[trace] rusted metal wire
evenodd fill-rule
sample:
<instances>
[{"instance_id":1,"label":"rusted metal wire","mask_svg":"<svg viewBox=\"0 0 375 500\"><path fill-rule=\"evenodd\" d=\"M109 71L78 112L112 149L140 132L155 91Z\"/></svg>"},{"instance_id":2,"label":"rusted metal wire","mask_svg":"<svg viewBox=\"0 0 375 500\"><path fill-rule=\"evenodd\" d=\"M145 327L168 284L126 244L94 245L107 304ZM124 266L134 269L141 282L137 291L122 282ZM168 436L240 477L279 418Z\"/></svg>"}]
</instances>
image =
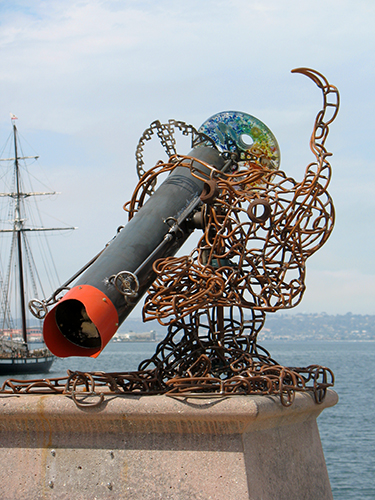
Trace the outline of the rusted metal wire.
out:
<instances>
[{"instance_id":1,"label":"rusted metal wire","mask_svg":"<svg viewBox=\"0 0 375 500\"><path fill-rule=\"evenodd\" d=\"M78 406L101 404L104 394L231 395L241 394L278 395L284 406L292 405L296 392L311 391L317 403L322 403L328 388L334 385L334 376L330 369L315 364L304 368L283 367L276 362L267 351L257 344L257 336L264 324L266 312L292 308L300 303L305 289L306 260L326 242L334 225L334 207L327 189L331 176L331 170L325 145L330 125L338 113L339 97L337 89L328 83L325 77L314 70L300 68L293 71L309 76L323 92L323 106L315 120L309 146L316 160L307 167L304 178L299 182L264 161L264 152L253 149L250 157L241 158L235 151L224 152L230 170L220 171L198 160L177 154L173 130L178 128L185 135L191 134L193 146L212 144L212 140L189 125L171 120L166 124L154 122L141 138L137 148L137 168L141 178L131 200L124 207L131 219L153 193L159 177L181 166L190 169L192 175L204 182L201 204L189 222L202 228L203 234L193 252L188 256L163 258L154 263L156 279L148 292L143 311L144 321L156 320L167 327L167 333L151 358L143 361L135 372L112 373L92 372L69 372L65 378L25 381L11 379L3 383L0 393L51 393L70 394ZM146 173L143 168L143 150L145 143L156 133L170 158L168 162L160 162Z\"/></svg>"},{"instance_id":2,"label":"rusted metal wire","mask_svg":"<svg viewBox=\"0 0 375 500\"><path fill-rule=\"evenodd\" d=\"M334 207L327 189L331 176L331 167L327 160L328 153L324 146L332 118L325 122L324 118L328 107L333 107L335 103L327 102L328 95L332 93L336 96L334 117L338 108L338 95L335 87L323 85L324 108L317 115L310 143L311 149L317 160L308 166L303 181L297 182L281 171L271 170L253 162L245 162L236 172L227 174L211 169L211 179L202 174L188 158L175 155L168 164L158 164L158 170L163 172L173 169L175 164L184 165L191 170L193 175L206 182L207 188L203 195L205 202L202 211L204 233L195 250L189 256L177 258L173 257L157 261L154 266L157 277L149 292L144 309L144 320L157 319L166 324L207 306L221 306L232 305L271 312L296 306L301 301L305 288L305 261L324 244L333 229L334 219ZM143 192L138 188L130 204L130 216L136 204L138 209L142 204L150 181L146 178ZM154 169L149 178L157 174Z\"/></svg>"},{"instance_id":3,"label":"rusted metal wire","mask_svg":"<svg viewBox=\"0 0 375 500\"><path fill-rule=\"evenodd\" d=\"M230 395L278 395L283 406L289 406L293 403L296 392L311 391L317 404L324 400L327 388L332 387L334 383L334 376L330 369L315 365L304 368L288 368L275 364L265 364L264 360L255 362L251 353L246 356L242 352L233 364L234 369L231 377L222 378L223 372L212 376L212 361L207 354L200 355L190 368L184 372L184 376L175 376L170 378L164 373L165 381L161 380L162 371L157 368L132 372L109 373L103 372L68 372L67 377L29 380L9 379L3 383L0 393L5 394L55 394L70 395L78 407L99 406L103 401L105 396L117 394L148 395L157 394L193 396Z\"/></svg>"},{"instance_id":4,"label":"rusted metal wire","mask_svg":"<svg viewBox=\"0 0 375 500\"><path fill-rule=\"evenodd\" d=\"M203 235L191 255L165 258L155 261L154 268L157 277L148 292L143 310L144 321L156 319L162 324L169 327L167 336L159 345L153 358L140 365L141 370L153 367L162 373L162 380L172 392L195 393L199 392L279 394L283 404L290 405L296 391L313 389L316 402L322 402L328 386L333 385L333 374L328 369L316 366L303 369L291 369L278 366L267 354L258 358L257 335L264 323L265 313L295 307L301 301L305 288L306 260L325 243L333 229L334 219L334 207L327 189L331 176L331 167L326 158L330 155L325 148L329 125L337 115L339 104L339 93L320 73L304 68L293 70L311 78L323 91L323 107L316 116L309 147L317 159L307 167L304 178L299 183L282 171L271 168L264 161L262 151L252 151L252 157L243 161L233 159L231 172L223 172L208 168L210 175L203 174L198 163L189 158L174 154L167 163L160 162L155 169L144 175L127 207L130 219L143 204L151 183L162 173L170 171L177 165L189 168L194 176L205 182L200 218ZM308 382L317 381L310 387ZM246 309L250 317L245 318Z\"/></svg>"}]
</instances>

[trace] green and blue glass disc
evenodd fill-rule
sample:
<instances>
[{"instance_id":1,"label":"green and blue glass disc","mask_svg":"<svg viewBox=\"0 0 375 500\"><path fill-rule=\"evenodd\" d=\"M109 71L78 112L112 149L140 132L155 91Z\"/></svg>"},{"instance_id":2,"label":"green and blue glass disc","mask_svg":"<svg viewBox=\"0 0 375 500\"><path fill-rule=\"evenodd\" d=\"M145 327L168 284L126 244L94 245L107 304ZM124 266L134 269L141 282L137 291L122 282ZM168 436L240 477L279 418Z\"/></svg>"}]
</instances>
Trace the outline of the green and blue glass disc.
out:
<instances>
[{"instance_id":1,"label":"green and blue glass disc","mask_svg":"<svg viewBox=\"0 0 375 500\"><path fill-rule=\"evenodd\" d=\"M251 162L275 171L279 168L280 160L280 150L276 139L272 132L265 124L255 117L245 113L234 111L224 111L216 114L212 116L201 125L198 132L205 134L213 140L220 151L236 152L239 156L240 162L244 164Z\"/></svg>"}]
</instances>

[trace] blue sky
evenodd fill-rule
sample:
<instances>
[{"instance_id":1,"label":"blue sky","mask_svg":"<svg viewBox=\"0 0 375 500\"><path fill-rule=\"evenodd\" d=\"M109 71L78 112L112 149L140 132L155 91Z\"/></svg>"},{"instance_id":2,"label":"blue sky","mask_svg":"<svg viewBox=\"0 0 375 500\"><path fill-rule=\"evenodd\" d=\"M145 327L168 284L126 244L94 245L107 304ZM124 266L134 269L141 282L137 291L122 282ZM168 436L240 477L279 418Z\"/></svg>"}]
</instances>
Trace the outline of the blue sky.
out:
<instances>
[{"instance_id":1,"label":"blue sky","mask_svg":"<svg viewBox=\"0 0 375 500\"><path fill-rule=\"evenodd\" d=\"M250 113L265 122L275 135L281 148L281 168L299 181L302 177L306 166L313 158L308 145L314 119L321 104L321 92L306 77L290 74L292 67L307 66L322 72L340 91L342 103L338 118L332 125L327 147L332 153L333 178L330 189L336 208L336 227L326 245L307 262L307 289L304 299L294 312L361 313L375 314L374 239L375 188L373 144L375 107L374 86L375 4L370 1L322 0L288 1L218 0L98 1L48 1L0 2L0 144L4 143L10 132L9 112L16 114L26 153L39 153L44 182L62 194L58 198L44 201L43 212L53 212L58 219L79 227L78 231L54 236L51 243L60 277L64 281L101 249L127 219L121 207L130 197L136 182L134 152L140 134L155 120L181 119L197 127L216 112L232 109ZM148 166L164 157L157 151Z\"/></svg>"}]
</instances>

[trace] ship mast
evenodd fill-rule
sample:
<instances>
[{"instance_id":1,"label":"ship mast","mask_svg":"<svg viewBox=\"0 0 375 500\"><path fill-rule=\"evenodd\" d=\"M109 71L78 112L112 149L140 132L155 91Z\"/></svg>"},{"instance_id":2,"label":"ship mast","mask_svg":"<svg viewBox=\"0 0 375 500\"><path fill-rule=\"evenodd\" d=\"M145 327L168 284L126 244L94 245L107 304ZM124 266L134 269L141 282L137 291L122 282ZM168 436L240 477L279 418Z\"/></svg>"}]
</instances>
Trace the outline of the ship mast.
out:
<instances>
[{"instance_id":1,"label":"ship mast","mask_svg":"<svg viewBox=\"0 0 375 500\"><path fill-rule=\"evenodd\" d=\"M15 155L15 166L16 186L15 201L14 224L14 231L16 232L17 244L17 250L19 269L20 298L22 326L22 337L27 347L27 336L26 313L24 282L23 267L22 244L22 237L23 221L21 217L20 203L21 199L20 181L18 157L17 138L17 128L14 120L12 120L13 124L14 147Z\"/></svg>"},{"instance_id":2,"label":"ship mast","mask_svg":"<svg viewBox=\"0 0 375 500\"><path fill-rule=\"evenodd\" d=\"M14 153L14 158L0 159L0 161L14 161L15 187L15 192L0 193L0 197L6 196L14 199L13 221L13 225L12 229L0 229L0 233L13 233L15 239L16 255L18 262L18 276L20 297L22 337L24 341L28 353L27 340L26 298L23 256L23 244L25 244L26 232L45 231L59 231L77 229L74 227L56 227L52 228L38 227L25 227L25 219L22 210L22 200L30 196L47 195L53 195L57 192L23 192L21 182L19 160L34 159L38 159L38 156L19 156L18 151L17 128L15 123L16 117L11 114L11 118L13 131Z\"/></svg>"}]
</instances>

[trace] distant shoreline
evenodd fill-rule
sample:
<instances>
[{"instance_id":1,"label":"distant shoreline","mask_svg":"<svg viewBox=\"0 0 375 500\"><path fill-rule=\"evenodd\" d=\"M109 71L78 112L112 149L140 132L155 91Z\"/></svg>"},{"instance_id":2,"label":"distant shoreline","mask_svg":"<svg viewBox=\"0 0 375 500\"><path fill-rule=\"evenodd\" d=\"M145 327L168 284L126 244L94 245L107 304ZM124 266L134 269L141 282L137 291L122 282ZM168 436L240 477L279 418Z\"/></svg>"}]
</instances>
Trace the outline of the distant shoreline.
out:
<instances>
[{"instance_id":1,"label":"distant shoreline","mask_svg":"<svg viewBox=\"0 0 375 500\"><path fill-rule=\"evenodd\" d=\"M348 313L340 315L331 315L324 313L301 313L287 314L278 312L274 314L267 314L265 324L258 334L258 342L260 343L265 340L296 341L296 340L325 341L375 341L375 315L363 315ZM123 325L123 330L118 333L124 335L125 329L132 330L127 334L136 334L143 333L145 329L145 324L141 318L128 318ZM149 324L154 332L155 330L156 339L163 339L167 333L167 328L160 325L155 321Z\"/></svg>"}]
</instances>

